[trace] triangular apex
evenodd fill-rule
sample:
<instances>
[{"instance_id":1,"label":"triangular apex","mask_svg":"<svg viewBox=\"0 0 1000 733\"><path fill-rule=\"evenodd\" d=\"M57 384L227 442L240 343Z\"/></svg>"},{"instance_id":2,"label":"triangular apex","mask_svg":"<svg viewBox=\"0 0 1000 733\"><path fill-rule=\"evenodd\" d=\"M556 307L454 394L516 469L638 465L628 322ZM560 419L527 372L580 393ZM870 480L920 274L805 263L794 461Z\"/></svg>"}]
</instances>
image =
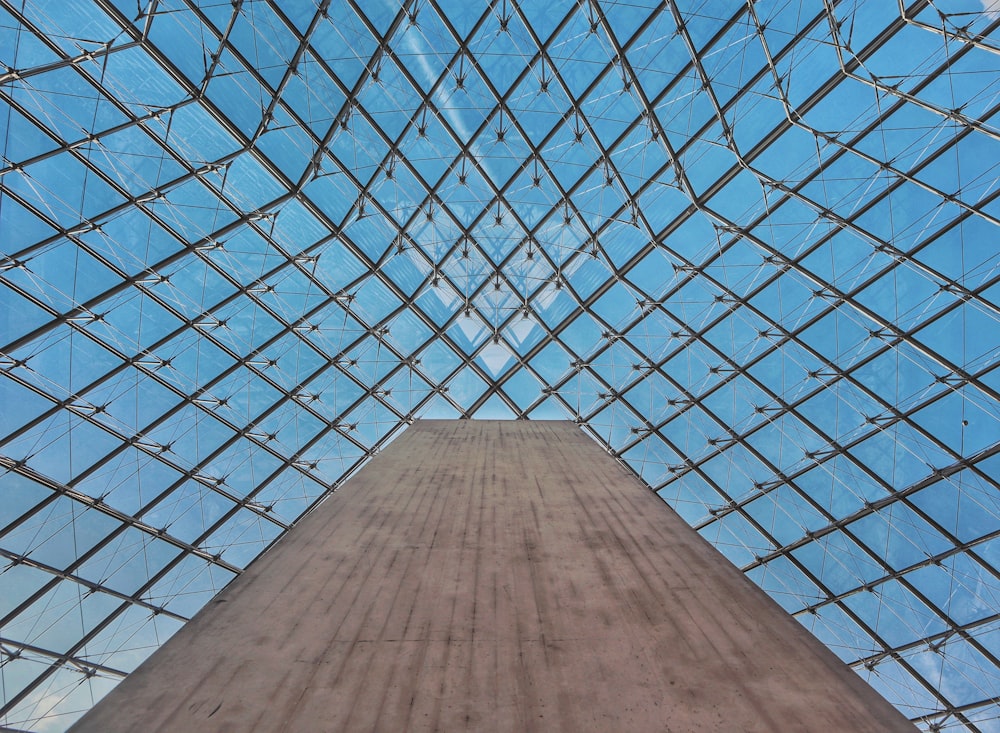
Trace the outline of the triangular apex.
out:
<instances>
[{"instance_id":1,"label":"triangular apex","mask_svg":"<svg viewBox=\"0 0 1000 733\"><path fill-rule=\"evenodd\" d=\"M997 536L1000 531L1000 252L999 17L980 0L894 2L517 0L326 0L230 2L5 2L0 61L0 728L63 728L122 679L264 550L421 418L567 419L576 424L911 719L928 728L988 728L1000 719Z\"/></svg>"}]
</instances>

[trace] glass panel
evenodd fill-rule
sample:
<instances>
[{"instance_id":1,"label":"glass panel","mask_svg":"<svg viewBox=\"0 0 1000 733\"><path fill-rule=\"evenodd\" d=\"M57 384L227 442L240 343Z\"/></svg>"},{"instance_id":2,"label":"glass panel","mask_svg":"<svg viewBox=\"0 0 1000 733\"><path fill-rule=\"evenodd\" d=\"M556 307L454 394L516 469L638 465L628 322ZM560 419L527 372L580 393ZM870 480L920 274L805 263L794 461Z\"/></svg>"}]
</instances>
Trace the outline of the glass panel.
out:
<instances>
[{"instance_id":1,"label":"glass panel","mask_svg":"<svg viewBox=\"0 0 1000 733\"><path fill-rule=\"evenodd\" d=\"M64 730L302 515L417 418L571 419L616 454L653 490L893 703L927 730L992 729L1000 719L1000 650L996 627L1000 547L1000 164L1000 9L985 0L936 0L906 7L881 0L735 0L502 2L212 3L178 0L131 2L8 2L0 16L0 491L1 727Z\"/></svg>"}]
</instances>

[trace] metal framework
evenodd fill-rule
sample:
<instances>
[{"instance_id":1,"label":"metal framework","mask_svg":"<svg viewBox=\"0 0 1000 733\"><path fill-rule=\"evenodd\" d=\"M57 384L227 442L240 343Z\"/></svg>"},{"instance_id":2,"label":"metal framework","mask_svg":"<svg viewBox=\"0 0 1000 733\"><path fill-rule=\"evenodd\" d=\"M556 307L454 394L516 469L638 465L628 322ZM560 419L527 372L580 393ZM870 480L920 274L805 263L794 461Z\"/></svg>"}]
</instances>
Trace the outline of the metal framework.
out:
<instances>
[{"instance_id":1,"label":"metal framework","mask_svg":"<svg viewBox=\"0 0 1000 733\"><path fill-rule=\"evenodd\" d=\"M926 730L1000 730L1000 250L1000 6L979 0L730 0L513 2L307 0L76 0L64 3L0 0L0 125L4 131L0 194L0 725L54 730L67 727L298 519L417 417L573 418L885 696Z\"/></svg>"}]
</instances>

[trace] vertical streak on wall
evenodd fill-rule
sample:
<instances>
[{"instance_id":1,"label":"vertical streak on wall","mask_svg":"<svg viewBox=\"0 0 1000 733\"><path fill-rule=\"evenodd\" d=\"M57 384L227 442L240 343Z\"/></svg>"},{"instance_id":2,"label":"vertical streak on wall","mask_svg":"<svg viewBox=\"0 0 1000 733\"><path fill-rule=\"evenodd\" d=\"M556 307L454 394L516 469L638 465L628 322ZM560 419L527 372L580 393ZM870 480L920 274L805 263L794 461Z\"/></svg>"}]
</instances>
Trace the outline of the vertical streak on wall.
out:
<instances>
[{"instance_id":1,"label":"vertical streak on wall","mask_svg":"<svg viewBox=\"0 0 1000 733\"><path fill-rule=\"evenodd\" d=\"M652 731L913 730L912 726L574 425L556 422L420 421L297 526L79 723L76 731L176 730L180 731L481 730Z\"/></svg>"}]
</instances>

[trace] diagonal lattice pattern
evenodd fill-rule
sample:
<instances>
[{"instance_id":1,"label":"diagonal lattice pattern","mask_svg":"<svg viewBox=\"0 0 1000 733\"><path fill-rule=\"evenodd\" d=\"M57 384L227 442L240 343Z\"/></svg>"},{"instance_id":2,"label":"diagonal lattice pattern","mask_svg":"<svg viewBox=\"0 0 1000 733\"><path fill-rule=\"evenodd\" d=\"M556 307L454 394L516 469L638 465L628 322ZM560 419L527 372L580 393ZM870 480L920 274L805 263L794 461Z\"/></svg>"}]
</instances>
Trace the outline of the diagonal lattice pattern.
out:
<instances>
[{"instance_id":1,"label":"diagonal lattice pattern","mask_svg":"<svg viewBox=\"0 0 1000 733\"><path fill-rule=\"evenodd\" d=\"M573 418L885 696L926 730L1000 730L1000 370L1000 122L1000 10L978 0L732 0L512 2L309 0L0 0L0 499L0 724L20 729L63 729L129 672L302 515L417 417Z\"/></svg>"}]
</instances>

